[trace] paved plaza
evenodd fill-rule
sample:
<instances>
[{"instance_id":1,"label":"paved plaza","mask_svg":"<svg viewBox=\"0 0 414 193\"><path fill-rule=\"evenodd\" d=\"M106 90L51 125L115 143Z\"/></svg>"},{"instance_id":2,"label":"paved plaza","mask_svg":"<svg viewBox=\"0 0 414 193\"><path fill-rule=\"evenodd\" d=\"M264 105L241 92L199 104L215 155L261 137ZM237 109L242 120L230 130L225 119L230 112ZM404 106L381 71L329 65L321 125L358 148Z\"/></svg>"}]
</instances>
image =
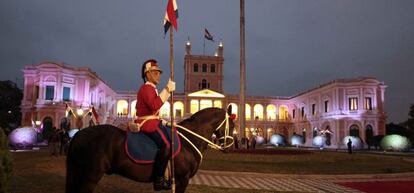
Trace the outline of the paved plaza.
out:
<instances>
[{"instance_id":1,"label":"paved plaza","mask_svg":"<svg viewBox=\"0 0 414 193\"><path fill-rule=\"evenodd\" d=\"M190 184L234 188L271 190L278 191L310 192L337 193L361 193L361 191L340 185L337 183L350 182L365 182L388 181L414 181L414 172L410 173L390 174L364 175L294 175L272 174L268 174L245 172L224 172L200 170L195 177L191 179Z\"/></svg>"}]
</instances>

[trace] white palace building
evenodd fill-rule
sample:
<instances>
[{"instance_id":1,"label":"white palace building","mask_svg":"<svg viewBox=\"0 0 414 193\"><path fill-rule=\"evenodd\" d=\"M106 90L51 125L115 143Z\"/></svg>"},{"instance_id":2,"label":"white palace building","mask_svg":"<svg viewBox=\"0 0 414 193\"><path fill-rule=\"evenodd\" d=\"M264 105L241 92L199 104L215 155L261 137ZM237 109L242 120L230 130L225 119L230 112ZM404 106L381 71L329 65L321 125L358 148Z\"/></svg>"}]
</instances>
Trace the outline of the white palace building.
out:
<instances>
[{"instance_id":1,"label":"white palace building","mask_svg":"<svg viewBox=\"0 0 414 193\"><path fill-rule=\"evenodd\" d=\"M342 139L348 135L359 136L364 143L369 136L385 134L385 127L386 115L384 111L384 93L386 86L375 78L364 77L352 79L340 79L329 82L293 96L284 97L278 96L246 96L245 112L246 126L244 130L237 128L236 133L239 137L245 136L258 135L267 140L275 133L283 135L289 139L294 133L304 136L305 146L313 147L312 140L319 132L329 130L327 137L327 148L345 148L342 143ZM98 115L100 123L113 124L122 128L135 117L136 91L115 91L91 69L86 67L77 67L58 62L44 62L39 64L27 65L23 68L24 78L24 95L21 106L22 118L22 125L30 125L32 121L41 121L46 125L59 127L63 121L77 124L71 124L71 128L81 128L89 125L90 116L85 116L93 105ZM212 56L191 54L191 45L188 41L185 46L184 67L185 71L184 86L184 93L174 93L174 111L177 122L202 109L209 107L225 107L229 104L233 104L233 113L238 114L239 96L223 93L223 67L224 63L223 50L223 43L219 44L216 54ZM161 116L168 118L170 105L167 101L161 109ZM66 115L66 104L78 114L77 118Z\"/></svg>"}]
</instances>

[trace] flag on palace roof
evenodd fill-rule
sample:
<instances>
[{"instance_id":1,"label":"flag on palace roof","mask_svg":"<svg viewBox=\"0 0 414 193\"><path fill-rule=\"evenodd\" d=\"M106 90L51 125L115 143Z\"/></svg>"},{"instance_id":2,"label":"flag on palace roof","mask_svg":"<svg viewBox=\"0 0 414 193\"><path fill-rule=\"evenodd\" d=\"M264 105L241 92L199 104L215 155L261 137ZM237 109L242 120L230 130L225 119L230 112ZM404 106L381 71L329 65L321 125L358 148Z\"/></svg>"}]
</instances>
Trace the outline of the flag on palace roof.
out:
<instances>
[{"instance_id":1,"label":"flag on palace roof","mask_svg":"<svg viewBox=\"0 0 414 193\"><path fill-rule=\"evenodd\" d=\"M178 11L177 7L176 0L168 0L166 11L164 19L164 33L166 34L169 29L171 26L172 25L175 29L177 32L177 25Z\"/></svg>"},{"instance_id":2,"label":"flag on palace roof","mask_svg":"<svg viewBox=\"0 0 414 193\"><path fill-rule=\"evenodd\" d=\"M205 27L205 31L204 36L206 39L214 42L213 36L209 33L209 32Z\"/></svg>"},{"instance_id":3,"label":"flag on palace roof","mask_svg":"<svg viewBox=\"0 0 414 193\"><path fill-rule=\"evenodd\" d=\"M99 125L99 116L94 107L92 106L91 110L93 115L93 117L92 117L95 124L98 125Z\"/></svg>"}]
</instances>

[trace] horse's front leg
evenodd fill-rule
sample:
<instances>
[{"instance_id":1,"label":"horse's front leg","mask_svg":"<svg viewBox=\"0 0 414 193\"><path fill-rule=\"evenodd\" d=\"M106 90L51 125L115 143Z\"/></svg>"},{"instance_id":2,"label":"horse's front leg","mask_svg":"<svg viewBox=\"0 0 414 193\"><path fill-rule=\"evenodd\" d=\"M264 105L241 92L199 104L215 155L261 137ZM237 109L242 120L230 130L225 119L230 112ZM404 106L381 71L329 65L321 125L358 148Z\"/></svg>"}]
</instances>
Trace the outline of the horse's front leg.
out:
<instances>
[{"instance_id":1,"label":"horse's front leg","mask_svg":"<svg viewBox=\"0 0 414 193\"><path fill-rule=\"evenodd\" d=\"M188 185L189 181L189 177L185 176L186 177L181 177L176 179L176 193L184 193Z\"/></svg>"}]
</instances>

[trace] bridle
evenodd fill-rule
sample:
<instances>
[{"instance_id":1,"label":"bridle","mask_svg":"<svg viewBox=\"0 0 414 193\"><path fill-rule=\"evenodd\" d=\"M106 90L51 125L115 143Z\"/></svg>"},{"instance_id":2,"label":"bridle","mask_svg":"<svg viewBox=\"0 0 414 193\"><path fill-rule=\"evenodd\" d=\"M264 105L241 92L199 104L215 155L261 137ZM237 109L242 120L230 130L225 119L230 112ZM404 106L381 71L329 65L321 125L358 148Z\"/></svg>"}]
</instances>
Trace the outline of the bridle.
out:
<instances>
[{"instance_id":1,"label":"bridle","mask_svg":"<svg viewBox=\"0 0 414 193\"><path fill-rule=\"evenodd\" d=\"M229 135L229 115L225 114L225 118L224 119L214 131L218 131L225 124L224 132L224 136L220 137L219 140L223 138L223 143L222 143L218 145L214 143L210 140L182 126L178 125L175 124L174 127L177 127L190 134L191 134L196 137L207 143L212 149L221 150L225 150L225 149L230 147L233 145L234 141L233 137ZM201 164L203 156L200 150L185 136L181 133L182 132L177 131L178 134L192 146L199 155L200 157L200 164ZM226 145L227 139L231 139L231 143L227 144Z\"/></svg>"}]
</instances>

